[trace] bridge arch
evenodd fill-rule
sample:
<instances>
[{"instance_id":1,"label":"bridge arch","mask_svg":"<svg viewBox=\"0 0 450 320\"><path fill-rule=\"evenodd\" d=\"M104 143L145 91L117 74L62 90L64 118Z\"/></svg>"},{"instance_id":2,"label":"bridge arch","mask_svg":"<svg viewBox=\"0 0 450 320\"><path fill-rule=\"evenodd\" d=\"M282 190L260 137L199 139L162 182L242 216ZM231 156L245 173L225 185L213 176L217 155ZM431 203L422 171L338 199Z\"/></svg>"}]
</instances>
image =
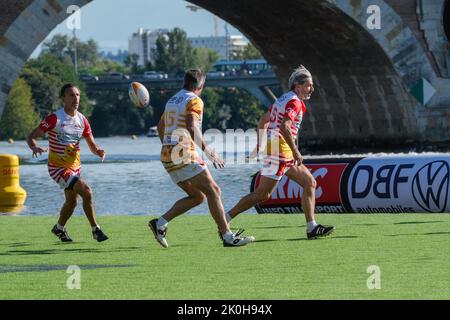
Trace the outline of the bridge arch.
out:
<instances>
[{"instance_id":1,"label":"bridge arch","mask_svg":"<svg viewBox=\"0 0 450 320\"><path fill-rule=\"evenodd\" d=\"M394 8L395 0L318 0L313 2L304 0L251 0L241 1L189 0L226 20L246 35L272 65L282 84L286 88L286 81L293 68L301 63L307 66L313 73L317 91L311 100L302 135L312 143L337 142L353 144L376 140L382 143L408 140L427 139L426 129L433 124L419 118L426 110L409 94L411 88L420 78L425 78L434 85L438 80L432 65L417 38ZM8 8L4 1L0 3L0 58L2 62L0 76L0 116L8 92L24 63L35 48L56 25L68 17L65 8L74 4L82 7L92 0L17 0L13 8ZM382 15L382 30L370 30L366 27L367 7L372 4L379 5ZM404 1L408 5L416 1ZM438 98L431 101L442 102Z\"/></svg>"}]
</instances>

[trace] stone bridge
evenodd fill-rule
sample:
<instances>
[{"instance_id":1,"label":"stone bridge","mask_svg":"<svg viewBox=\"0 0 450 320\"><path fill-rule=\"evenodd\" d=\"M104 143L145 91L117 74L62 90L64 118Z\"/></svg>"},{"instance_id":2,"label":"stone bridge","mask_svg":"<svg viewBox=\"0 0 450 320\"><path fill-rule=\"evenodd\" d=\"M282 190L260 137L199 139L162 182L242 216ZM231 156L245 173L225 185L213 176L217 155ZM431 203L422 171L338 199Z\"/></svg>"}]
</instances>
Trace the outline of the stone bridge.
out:
<instances>
[{"instance_id":1,"label":"stone bridge","mask_svg":"<svg viewBox=\"0 0 450 320\"><path fill-rule=\"evenodd\" d=\"M243 76L206 77L206 87L216 87L229 88L234 87L246 90L259 100L262 105L269 105L277 98L271 88L279 88L280 84L276 76L272 73L267 73L257 75ZM93 97L97 91L127 91L131 81L138 81L148 88L159 89L171 89L175 90L181 88L183 84L183 78L171 77L167 79L146 79L140 75L131 75L130 80L118 80L100 79L96 81L85 81L87 94Z\"/></svg>"},{"instance_id":2,"label":"stone bridge","mask_svg":"<svg viewBox=\"0 0 450 320\"><path fill-rule=\"evenodd\" d=\"M303 64L313 73L316 91L308 105L309 109L302 132L304 140L312 144L333 143L352 145L363 145L374 141L380 144L400 144L405 141L434 142L450 140L450 47L449 40L450 0L280 0L276 1L264 0L189 0L232 24L251 40L273 67L285 90L288 76L297 65ZM35 48L55 26L67 18L66 7L74 4L81 7L91 0L8 0L0 2L0 115L3 109L6 96L23 65Z\"/></svg>"}]
</instances>

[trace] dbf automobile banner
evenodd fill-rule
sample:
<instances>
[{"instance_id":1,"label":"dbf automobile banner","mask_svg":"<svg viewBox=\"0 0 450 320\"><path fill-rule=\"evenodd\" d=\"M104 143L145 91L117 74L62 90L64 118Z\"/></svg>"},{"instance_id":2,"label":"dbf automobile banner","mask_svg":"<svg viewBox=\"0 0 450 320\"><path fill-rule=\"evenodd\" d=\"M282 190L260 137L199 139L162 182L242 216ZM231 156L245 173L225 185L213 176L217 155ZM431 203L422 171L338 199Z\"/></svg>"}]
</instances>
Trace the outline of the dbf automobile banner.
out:
<instances>
[{"instance_id":1,"label":"dbf automobile banner","mask_svg":"<svg viewBox=\"0 0 450 320\"><path fill-rule=\"evenodd\" d=\"M317 184L316 193L316 213L412 213L416 212L435 213L450 212L450 156L432 155L434 156L407 156L328 159L308 159L304 163L316 180ZM302 212L301 205L302 188L295 182L285 176L278 184L272 194L270 199L260 204L255 207L258 213L295 213ZM261 180L259 171L252 180L251 191L255 190Z\"/></svg>"}]
</instances>

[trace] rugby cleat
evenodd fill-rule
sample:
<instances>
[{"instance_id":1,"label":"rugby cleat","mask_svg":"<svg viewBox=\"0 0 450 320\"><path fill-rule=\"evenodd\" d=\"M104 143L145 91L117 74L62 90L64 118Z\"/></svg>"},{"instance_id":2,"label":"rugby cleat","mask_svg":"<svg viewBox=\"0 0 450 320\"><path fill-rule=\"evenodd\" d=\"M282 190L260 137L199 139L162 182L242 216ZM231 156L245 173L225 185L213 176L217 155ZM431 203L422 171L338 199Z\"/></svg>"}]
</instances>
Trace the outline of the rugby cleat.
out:
<instances>
[{"instance_id":1,"label":"rugby cleat","mask_svg":"<svg viewBox=\"0 0 450 320\"><path fill-rule=\"evenodd\" d=\"M72 240L69 236L65 227L63 230L58 229L56 223L53 228L52 227L51 232L57 236L62 242L72 242Z\"/></svg>"},{"instance_id":2,"label":"rugby cleat","mask_svg":"<svg viewBox=\"0 0 450 320\"><path fill-rule=\"evenodd\" d=\"M246 230L241 228L235 233L234 232L235 236L239 236L241 234ZM221 241L223 241L224 240L222 235L219 229L218 230L218 234Z\"/></svg>"},{"instance_id":3,"label":"rugby cleat","mask_svg":"<svg viewBox=\"0 0 450 320\"><path fill-rule=\"evenodd\" d=\"M166 239L165 238L167 231L168 227L164 228L166 229L161 229L157 228L157 220L159 219L154 219L150 221L149 221L148 225L155 237L155 238L162 247L167 248L168 248L168 244Z\"/></svg>"},{"instance_id":4,"label":"rugby cleat","mask_svg":"<svg viewBox=\"0 0 450 320\"><path fill-rule=\"evenodd\" d=\"M92 233L93 233L93 238L99 242L100 242L104 241L108 239L108 236L105 235L101 229L97 227Z\"/></svg>"},{"instance_id":5,"label":"rugby cleat","mask_svg":"<svg viewBox=\"0 0 450 320\"><path fill-rule=\"evenodd\" d=\"M335 227L333 226L323 226L325 225L318 224L311 232L307 232L307 237L309 240L316 239L318 238L327 236L331 234L335 229Z\"/></svg>"},{"instance_id":6,"label":"rugby cleat","mask_svg":"<svg viewBox=\"0 0 450 320\"><path fill-rule=\"evenodd\" d=\"M243 246L247 244L255 241L255 239L253 236L249 236L241 237L240 235L243 231L243 229L241 229L235 234L233 234L232 240L228 241L225 239L223 239L223 246L226 247L234 247Z\"/></svg>"}]
</instances>

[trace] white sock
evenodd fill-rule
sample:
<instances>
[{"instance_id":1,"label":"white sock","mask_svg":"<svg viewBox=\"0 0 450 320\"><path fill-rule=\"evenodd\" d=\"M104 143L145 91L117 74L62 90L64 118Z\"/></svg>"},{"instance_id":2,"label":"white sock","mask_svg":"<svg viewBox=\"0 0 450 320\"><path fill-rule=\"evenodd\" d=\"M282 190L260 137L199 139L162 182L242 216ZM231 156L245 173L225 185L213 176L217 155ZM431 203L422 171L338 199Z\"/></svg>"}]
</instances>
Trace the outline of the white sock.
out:
<instances>
[{"instance_id":1,"label":"white sock","mask_svg":"<svg viewBox=\"0 0 450 320\"><path fill-rule=\"evenodd\" d=\"M97 229L95 228L101 229L99 225L94 226L92 227L92 231L95 231Z\"/></svg>"},{"instance_id":2,"label":"white sock","mask_svg":"<svg viewBox=\"0 0 450 320\"><path fill-rule=\"evenodd\" d=\"M162 229L166 228L166 227L168 223L168 221L167 221L161 216L157 221L157 228L161 229L162 227Z\"/></svg>"},{"instance_id":3,"label":"white sock","mask_svg":"<svg viewBox=\"0 0 450 320\"><path fill-rule=\"evenodd\" d=\"M232 218L229 213L230 212L226 212L225 215L225 217L228 224L232 219Z\"/></svg>"},{"instance_id":4,"label":"white sock","mask_svg":"<svg viewBox=\"0 0 450 320\"><path fill-rule=\"evenodd\" d=\"M316 221L314 220L313 220L307 223L307 232L311 232L317 225Z\"/></svg>"},{"instance_id":5,"label":"white sock","mask_svg":"<svg viewBox=\"0 0 450 320\"><path fill-rule=\"evenodd\" d=\"M58 222L57 225L57 229L63 231L64 230L64 226L59 224Z\"/></svg>"},{"instance_id":6,"label":"white sock","mask_svg":"<svg viewBox=\"0 0 450 320\"><path fill-rule=\"evenodd\" d=\"M223 239L228 242L231 242L233 239L233 233L231 231L227 231L223 236Z\"/></svg>"}]
</instances>

